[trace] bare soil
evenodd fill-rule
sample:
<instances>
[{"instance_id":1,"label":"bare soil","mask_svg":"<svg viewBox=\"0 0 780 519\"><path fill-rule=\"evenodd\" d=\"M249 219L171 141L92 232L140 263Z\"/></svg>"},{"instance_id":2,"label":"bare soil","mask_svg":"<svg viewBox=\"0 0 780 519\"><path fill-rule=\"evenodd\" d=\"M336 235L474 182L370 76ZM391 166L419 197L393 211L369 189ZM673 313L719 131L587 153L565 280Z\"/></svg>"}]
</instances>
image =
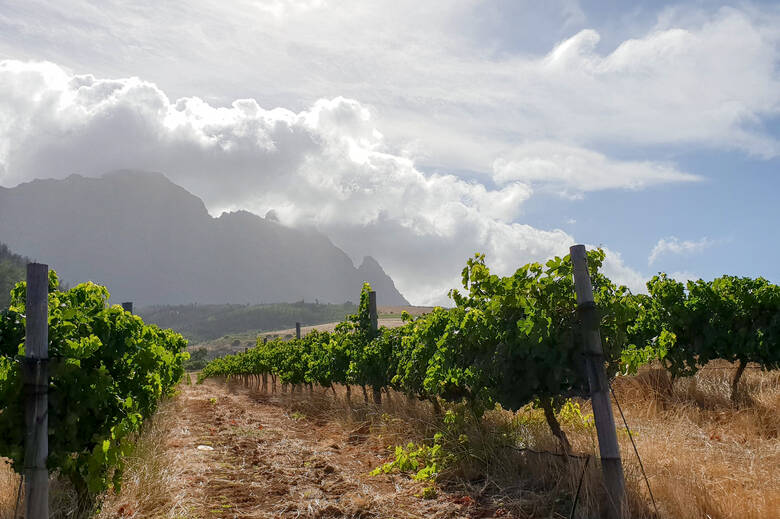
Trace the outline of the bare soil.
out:
<instances>
[{"instance_id":1,"label":"bare soil","mask_svg":"<svg viewBox=\"0 0 780 519\"><path fill-rule=\"evenodd\" d=\"M171 414L167 437L158 439L166 444L162 450L171 465L165 470L176 475L183 488L153 510L143 510L137 494L109 499L101 515L105 517L136 517L183 516L195 518L296 517L354 517L443 518L470 517L468 508L458 504L449 495L427 500L419 497L425 485L401 475L370 476L369 472L386 460L387 450L365 429L346 430L336 422L309 418L274 401L292 397L288 394L264 395L220 382L208 381L201 385L185 386L175 402L177 409Z\"/></svg>"}]
</instances>

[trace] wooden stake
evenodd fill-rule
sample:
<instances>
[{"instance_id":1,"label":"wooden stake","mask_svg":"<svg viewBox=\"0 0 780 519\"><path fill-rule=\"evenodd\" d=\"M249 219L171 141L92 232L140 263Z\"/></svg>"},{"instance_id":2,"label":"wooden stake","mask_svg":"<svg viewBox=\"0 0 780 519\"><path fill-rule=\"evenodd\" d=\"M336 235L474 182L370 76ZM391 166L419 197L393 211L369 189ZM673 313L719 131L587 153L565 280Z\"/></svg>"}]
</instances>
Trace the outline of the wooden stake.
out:
<instances>
[{"instance_id":1,"label":"wooden stake","mask_svg":"<svg viewBox=\"0 0 780 519\"><path fill-rule=\"evenodd\" d=\"M48 326L48 266L44 264L30 263L27 267L26 332L25 345L24 381L26 397L26 425L24 471L26 503L25 519L48 519L48 474L46 466L46 460L48 456Z\"/></svg>"},{"instance_id":2,"label":"wooden stake","mask_svg":"<svg viewBox=\"0 0 780 519\"><path fill-rule=\"evenodd\" d=\"M295 326L296 328L296 338L299 339L301 338L301 323L297 321Z\"/></svg>"},{"instance_id":3,"label":"wooden stake","mask_svg":"<svg viewBox=\"0 0 780 519\"><path fill-rule=\"evenodd\" d=\"M625 508L625 488L624 475L609 394L609 387L604 366L604 360L599 327L599 318L593 295L593 291L588 269L585 245L575 245L570 248L578 311L582 325L587 373L601 458L602 470L610 502L610 515L615 518L622 518Z\"/></svg>"},{"instance_id":4,"label":"wooden stake","mask_svg":"<svg viewBox=\"0 0 780 519\"><path fill-rule=\"evenodd\" d=\"M378 328L378 318L376 296L376 291L369 291L369 308L371 327L372 332L377 332Z\"/></svg>"},{"instance_id":5,"label":"wooden stake","mask_svg":"<svg viewBox=\"0 0 780 519\"><path fill-rule=\"evenodd\" d=\"M132 314L133 312L133 302L122 302L121 305L123 309L124 310Z\"/></svg>"}]
</instances>

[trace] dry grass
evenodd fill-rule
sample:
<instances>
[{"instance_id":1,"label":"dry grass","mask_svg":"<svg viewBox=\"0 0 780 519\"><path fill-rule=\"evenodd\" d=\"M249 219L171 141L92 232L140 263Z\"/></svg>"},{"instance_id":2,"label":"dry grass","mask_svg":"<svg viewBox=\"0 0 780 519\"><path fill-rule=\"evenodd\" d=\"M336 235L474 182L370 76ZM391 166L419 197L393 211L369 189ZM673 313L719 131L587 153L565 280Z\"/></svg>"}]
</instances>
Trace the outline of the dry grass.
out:
<instances>
[{"instance_id":1,"label":"dry grass","mask_svg":"<svg viewBox=\"0 0 780 519\"><path fill-rule=\"evenodd\" d=\"M780 518L780 372L746 371L740 384L741 398L736 405L729 400L730 380L734 369L724 363L715 363L694 377L670 382L665 375L650 369L635 377L618 380L614 386L632 429L662 515L669 517L747 518ZM628 467L636 470L636 463L629 443L624 440L620 444Z\"/></svg>"},{"instance_id":2,"label":"dry grass","mask_svg":"<svg viewBox=\"0 0 780 519\"><path fill-rule=\"evenodd\" d=\"M671 382L664 371L648 368L635 377L619 378L613 385L643 462L661 517L727 519L780 518L780 373L748 369L740 382L740 399L735 403L730 400L730 383L735 367L722 362L712 363L695 376ZM518 446L540 451L558 451L558 447L539 411L525 410L515 414L501 410L489 412L479 424L467 423L458 432L469 435L469 446L459 453L458 462L439 479L445 491L468 495L486 509L503 509L517 517L567 517L583 471L584 459L563 460L559 457L519 450ZM443 427L426 402L412 402L394 392L381 408L363 402L362 396L354 390L352 409L344 405L343 388L336 399L316 392L313 397L288 396L283 405L309 416L332 420L368 436L380 437L387 446L428 440ZM576 454L593 456L584 476L577 509L577 517L594 517L604 513L605 494L602 487L595 428L572 419L563 425ZM626 476L631 518L656 517L642 472L622 420L615 407L615 417ZM589 414L588 402L581 402L583 414Z\"/></svg>"},{"instance_id":3,"label":"dry grass","mask_svg":"<svg viewBox=\"0 0 780 519\"><path fill-rule=\"evenodd\" d=\"M122 486L119 493L109 492L103 498L100 510L96 517L100 519L115 517L185 517L187 511L183 505L184 495L189 491L182 475L182 464L176 464L175 452L170 448L180 430L176 421L182 410L181 402L177 399L171 399L163 402L153 417L144 424L143 432L139 437L132 454L126 458Z\"/></svg>"},{"instance_id":4,"label":"dry grass","mask_svg":"<svg viewBox=\"0 0 780 519\"><path fill-rule=\"evenodd\" d=\"M471 504L465 517L486 517L501 516L527 518L548 517L567 517L584 468L584 459L573 459L567 462L565 458L523 450L517 447L529 447L535 450L555 452L559 450L557 442L551 435L540 410L528 410L517 414L501 410L489 411L481 421L467 420L454 427L445 427L428 402L411 399L392 391L389 398L384 394L381 407L364 401L360 391L352 390L352 406L346 405L344 388L338 388L336 397L317 389L312 395L306 392L280 395L278 402L292 413L319 422L336 422L342 430L347 430L352 441L361 442L372 448L381 447L390 455L390 446L429 442L436 432L444 432L447 449L455 454L456 460L439 475L437 482L444 508L454 502ZM604 497L598 464L592 459L589 463L580 494L578 508L587 518L600 516ZM593 451L595 441L586 434L580 435L570 427L568 433L574 433L574 446L581 452ZM643 502L632 497L634 510L643 512L632 514L634 518L648 517ZM468 444L460 443L459 438L462 434L468 436ZM419 483L420 490L431 483Z\"/></svg>"},{"instance_id":5,"label":"dry grass","mask_svg":"<svg viewBox=\"0 0 780 519\"><path fill-rule=\"evenodd\" d=\"M391 391L380 406L364 403L360 390L353 388L351 406L346 405L344 388L338 388L336 397L322 390L264 395L232 384L211 383L187 389L183 396L166 403L146 427L127 466L121 494L106 496L99 517L386 517L568 517L578 484L583 477L576 517L600 517L605 505L594 428L575 415L560 418L576 454L592 457L585 472L583 458L570 459L532 452L560 450L539 410L526 409L517 413L491 410L480 423L468 420L448 432L428 402L414 401ZM740 384L741 398L734 404L729 397L733 367L723 363L711 365L694 377L671 382L663 371L649 369L613 384L645 466L661 518L780 519L780 373L747 369ZM439 477L437 498L428 501L416 496L431 483L417 483L402 475L368 477L367 470L390 459L387 446L428 441L436 431L468 435L468 444L447 443L458 459ZM656 517L628 436L615 409L626 476L631 518ZM0 519L11 518L18 480L7 467L0 467ZM216 453L200 455L192 447L199 443L213 444ZM587 416L590 408L582 401L582 413ZM211 395L218 397L218 405L211 404ZM257 423L266 427L258 434ZM224 505L223 514L213 511Z\"/></svg>"},{"instance_id":6,"label":"dry grass","mask_svg":"<svg viewBox=\"0 0 780 519\"><path fill-rule=\"evenodd\" d=\"M7 460L0 458L0 519L12 519L17 499L17 492L19 489L19 484L20 478L12 470Z\"/></svg>"},{"instance_id":7,"label":"dry grass","mask_svg":"<svg viewBox=\"0 0 780 519\"><path fill-rule=\"evenodd\" d=\"M79 506L76 494L69 482L55 474L50 477L49 484L49 503L50 519L79 519L86 518L91 515L89 510L85 510ZM24 489L20 485L21 478L14 472L7 460L0 458L0 519L15 519L15 517L24 517L25 510Z\"/></svg>"}]
</instances>

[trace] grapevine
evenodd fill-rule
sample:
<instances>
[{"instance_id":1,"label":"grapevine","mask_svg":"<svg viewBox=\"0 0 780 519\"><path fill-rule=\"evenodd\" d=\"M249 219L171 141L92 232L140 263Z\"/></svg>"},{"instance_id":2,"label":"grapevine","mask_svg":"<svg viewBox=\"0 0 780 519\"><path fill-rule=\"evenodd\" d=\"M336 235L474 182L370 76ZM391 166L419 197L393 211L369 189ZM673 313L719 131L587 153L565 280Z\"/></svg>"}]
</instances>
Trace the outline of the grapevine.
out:
<instances>
[{"instance_id":1,"label":"grapevine","mask_svg":"<svg viewBox=\"0 0 780 519\"><path fill-rule=\"evenodd\" d=\"M100 492L110 487L120 487L123 456L130 452L132 435L155 410L161 398L171 394L184 373L183 364L187 357L185 340L177 333L144 324L140 318L107 303L109 295L105 287L88 282L66 291L59 291L57 275L52 271L49 278L49 430L49 453L47 465L50 470L56 470L69 479L83 502L88 503ZM0 455L12 459L14 471L21 472L24 465L24 429L19 426L24 420L21 362L24 353L26 286L23 281L12 290L10 308L0 316Z\"/></svg>"}]
</instances>

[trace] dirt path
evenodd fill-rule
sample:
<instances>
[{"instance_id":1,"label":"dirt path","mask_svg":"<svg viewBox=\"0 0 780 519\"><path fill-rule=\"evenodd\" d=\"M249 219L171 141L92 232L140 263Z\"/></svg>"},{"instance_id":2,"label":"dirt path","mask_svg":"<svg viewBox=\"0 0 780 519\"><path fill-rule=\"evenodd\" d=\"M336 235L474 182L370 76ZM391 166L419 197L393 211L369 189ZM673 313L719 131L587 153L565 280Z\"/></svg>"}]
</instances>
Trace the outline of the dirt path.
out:
<instances>
[{"instance_id":1,"label":"dirt path","mask_svg":"<svg viewBox=\"0 0 780 519\"><path fill-rule=\"evenodd\" d=\"M165 450L172 462L181 465L177 470L188 489L177 494L186 496L187 503L181 503L188 517L229 518L258 517L468 517L467 510L446 497L427 499L418 497L425 485L399 475L369 476L369 472L384 461L387 451L362 430L350 431L336 421L306 417L277 404L285 395L264 395L210 381L202 385L183 386Z\"/></svg>"}]
</instances>

